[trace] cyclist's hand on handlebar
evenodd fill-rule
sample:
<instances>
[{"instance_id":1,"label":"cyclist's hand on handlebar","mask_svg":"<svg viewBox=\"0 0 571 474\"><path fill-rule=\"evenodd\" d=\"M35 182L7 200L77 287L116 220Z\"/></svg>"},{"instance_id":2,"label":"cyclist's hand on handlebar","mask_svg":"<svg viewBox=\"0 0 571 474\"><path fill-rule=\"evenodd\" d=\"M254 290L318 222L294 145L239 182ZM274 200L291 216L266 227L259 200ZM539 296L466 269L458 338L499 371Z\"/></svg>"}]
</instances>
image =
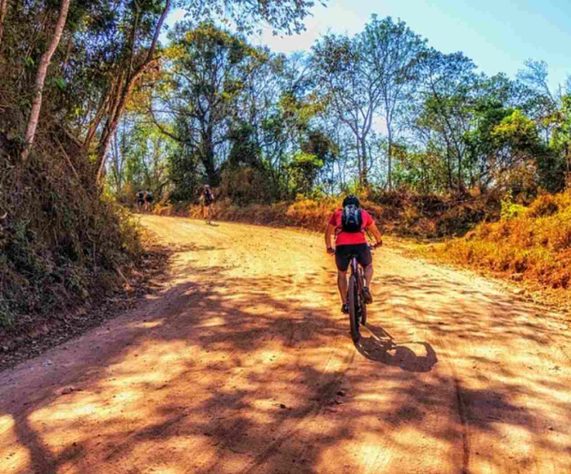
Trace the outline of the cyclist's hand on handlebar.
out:
<instances>
[{"instance_id":1,"label":"cyclist's hand on handlebar","mask_svg":"<svg viewBox=\"0 0 571 474\"><path fill-rule=\"evenodd\" d=\"M382 246L382 239L381 241L377 241L376 243L370 245L371 250L373 250Z\"/></svg>"},{"instance_id":2,"label":"cyclist's hand on handlebar","mask_svg":"<svg viewBox=\"0 0 571 474\"><path fill-rule=\"evenodd\" d=\"M326 250L329 255L334 255L335 253L335 252L334 248L330 247L329 248L328 246Z\"/></svg>"}]
</instances>

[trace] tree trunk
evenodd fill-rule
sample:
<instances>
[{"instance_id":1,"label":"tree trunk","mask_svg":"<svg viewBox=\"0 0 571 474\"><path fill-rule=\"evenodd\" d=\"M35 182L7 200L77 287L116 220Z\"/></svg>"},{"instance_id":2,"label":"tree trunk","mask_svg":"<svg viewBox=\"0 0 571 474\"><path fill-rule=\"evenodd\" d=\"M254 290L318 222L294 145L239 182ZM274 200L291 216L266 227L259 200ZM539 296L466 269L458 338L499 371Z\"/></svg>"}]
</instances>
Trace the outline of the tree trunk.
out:
<instances>
[{"instance_id":1,"label":"tree trunk","mask_svg":"<svg viewBox=\"0 0 571 474\"><path fill-rule=\"evenodd\" d=\"M96 134L98 128L100 124L104 117L111 96L114 90L115 86L114 84L109 91L105 92L96 111L93 119L89 125L85 138L82 145L83 150L85 151L89 150L92 141Z\"/></svg>"},{"instance_id":2,"label":"tree trunk","mask_svg":"<svg viewBox=\"0 0 571 474\"><path fill-rule=\"evenodd\" d=\"M462 176L462 158L460 154L458 156L458 172L457 176L458 182L458 192L463 193L464 191L464 184Z\"/></svg>"},{"instance_id":3,"label":"tree trunk","mask_svg":"<svg viewBox=\"0 0 571 474\"><path fill-rule=\"evenodd\" d=\"M66 23L70 0L62 0L58 19L52 40L47 50L42 55L36 77L34 91L34 97L25 135L25 145L21 155L21 160L26 162L33 144L39 119L42 103L42 96L48 67L52 57L59 44Z\"/></svg>"},{"instance_id":4,"label":"tree trunk","mask_svg":"<svg viewBox=\"0 0 571 474\"><path fill-rule=\"evenodd\" d=\"M387 124L387 129L388 151L387 149L388 157L388 188L391 192L393 187L392 180L392 168L393 148L392 133L391 126Z\"/></svg>"},{"instance_id":5,"label":"tree trunk","mask_svg":"<svg viewBox=\"0 0 571 474\"><path fill-rule=\"evenodd\" d=\"M360 184L361 180L361 179L363 171L361 153L361 149L359 143L359 138L360 137L356 136L356 142L355 147L357 156L358 174L358 178Z\"/></svg>"},{"instance_id":6,"label":"tree trunk","mask_svg":"<svg viewBox=\"0 0 571 474\"><path fill-rule=\"evenodd\" d=\"M213 134L212 127L207 127L207 128L202 137L202 162L206 172L209 184L212 186L218 186L220 182L219 174L215 166L215 155L213 141Z\"/></svg>"},{"instance_id":7,"label":"tree trunk","mask_svg":"<svg viewBox=\"0 0 571 474\"><path fill-rule=\"evenodd\" d=\"M112 139L118 124L125 103L129 93L127 88L128 84L123 83L128 80L121 73L111 88L107 113L107 117L97 149L96 174L96 182L99 184L103 176L105 165L105 159ZM93 132L97 131L95 126Z\"/></svg>"},{"instance_id":8,"label":"tree trunk","mask_svg":"<svg viewBox=\"0 0 571 474\"><path fill-rule=\"evenodd\" d=\"M0 45L1 47L4 28L4 23L7 15L8 7L8 1L10 0L0 0Z\"/></svg>"},{"instance_id":9,"label":"tree trunk","mask_svg":"<svg viewBox=\"0 0 571 474\"><path fill-rule=\"evenodd\" d=\"M449 145L447 145L446 158L447 169L448 185L448 190L451 191L453 190L453 182L452 171L451 156L450 149Z\"/></svg>"},{"instance_id":10,"label":"tree trunk","mask_svg":"<svg viewBox=\"0 0 571 474\"><path fill-rule=\"evenodd\" d=\"M106 156L108 152L111 139L115 134L119 120L124 110L127 100L136 84L138 80L144 73L148 67L153 61L154 52L155 52L162 26L170 8L171 0L167 0L165 6L156 26L153 38L145 59L132 75L128 75L123 85L120 89L117 102L106 122L105 128L98 148L97 159L97 167L96 182L100 186L104 173Z\"/></svg>"},{"instance_id":11,"label":"tree trunk","mask_svg":"<svg viewBox=\"0 0 571 474\"><path fill-rule=\"evenodd\" d=\"M566 189L571 189L571 154L569 148L569 144L566 144L564 154L565 152L566 170L565 185Z\"/></svg>"},{"instance_id":12,"label":"tree trunk","mask_svg":"<svg viewBox=\"0 0 571 474\"><path fill-rule=\"evenodd\" d=\"M360 183L361 187L366 188L368 185L367 154L365 136L360 139L362 166L360 178Z\"/></svg>"}]
</instances>

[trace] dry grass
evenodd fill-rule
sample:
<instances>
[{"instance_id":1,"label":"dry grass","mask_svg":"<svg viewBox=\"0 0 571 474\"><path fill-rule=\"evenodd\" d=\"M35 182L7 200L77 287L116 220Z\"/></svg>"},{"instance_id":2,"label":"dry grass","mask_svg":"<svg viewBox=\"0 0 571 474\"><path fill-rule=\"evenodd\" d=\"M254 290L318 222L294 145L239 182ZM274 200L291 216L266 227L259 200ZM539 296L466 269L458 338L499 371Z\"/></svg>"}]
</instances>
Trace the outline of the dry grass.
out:
<instances>
[{"instance_id":1,"label":"dry grass","mask_svg":"<svg viewBox=\"0 0 571 474\"><path fill-rule=\"evenodd\" d=\"M561 194L540 196L528 207L517 213L512 218L503 218L497 222L481 224L463 238L455 239L437 248L438 255L448 261L486 270L519 280L539 283L543 288L566 289L571 288L571 191Z\"/></svg>"},{"instance_id":2,"label":"dry grass","mask_svg":"<svg viewBox=\"0 0 571 474\"><path fill-rule=\"evenodd\" d=\"M318 201L307 199L300 199L290 203L283 202L272 204L251 204L240 206L232 203L228 200L219 201L215 206L215 216L217 220L248 223L278 227L288 226L323 232L326 226L328 217L339 205L338 199L329 198ZM184 204L175 205L169 204L155 207L154 212L159 215L167 215L186 216L198 219L202 217L202 211L200 206ZM376 218L382 214L382 209L375 204L366 202L365 206Z\"/></svg>"},{"instance_id":3,"label":"dry grass","mask_svg":"<svg viewBox=\"0 0 571 474\"><path fill-rule=\"evenodd\" d=\"M399 192L366 195L362 201L363 207L371 213L384 232L398 235L432 239L455 235L463 235L477 223L490 216L499 216L499 208L492 198L468 198L462 200L432 196L411 195ZM216 203L215 210L217 220L242 222L273 226L292 226L317 231L324 230L328 217L332 211L340 206L341 197L330 197L317 200L301 198L291 203L259 204L237 205L226 199ZM155 205L155 213L161 215L174 215L201 218L201 207L186 203L172 204Z\"/></svg>"}]
</instances>

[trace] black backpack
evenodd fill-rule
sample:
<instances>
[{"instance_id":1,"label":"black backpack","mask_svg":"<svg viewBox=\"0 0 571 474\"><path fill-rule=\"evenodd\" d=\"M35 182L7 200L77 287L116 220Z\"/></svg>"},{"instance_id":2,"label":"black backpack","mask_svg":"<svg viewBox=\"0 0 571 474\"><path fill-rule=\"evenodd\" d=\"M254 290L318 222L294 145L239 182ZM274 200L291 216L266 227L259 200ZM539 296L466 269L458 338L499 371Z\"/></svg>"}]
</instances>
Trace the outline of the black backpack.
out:
<instances>
[{"instance_id":1,"label":"black backpack","mask_svg":"<svg viewBox=\"0 0 571 474\"><path fill-rule=\"evenodd\" d=\"M341 221L342 227L343 232L354 233L362 231L362 225L363 221L362 216L361 209L353 204L349 204L343 208Z\"/></svg>"}]
</instances>

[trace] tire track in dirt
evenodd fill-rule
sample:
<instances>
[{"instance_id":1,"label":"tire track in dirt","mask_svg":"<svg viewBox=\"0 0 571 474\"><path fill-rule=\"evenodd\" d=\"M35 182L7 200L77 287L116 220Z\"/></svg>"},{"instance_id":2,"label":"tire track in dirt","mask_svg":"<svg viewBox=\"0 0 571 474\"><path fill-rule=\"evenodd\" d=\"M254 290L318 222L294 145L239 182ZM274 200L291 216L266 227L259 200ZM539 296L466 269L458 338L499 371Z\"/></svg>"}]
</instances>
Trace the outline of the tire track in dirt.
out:
<instances>
[{"instance_id":1,"label":"tire track in dirt","mask_svg":"<svg viewBox=\"0 0 571 474\"><path fill-rule=\"evenodd\" d=\"M460 472L463 474L468 474L469 472L470 451L469 438L469 434L465 405L462 394L460 383L454 375L454 382L456 395L458 415L461 423L462 445L462 467Z\"/></svg>"}]
</instances>

